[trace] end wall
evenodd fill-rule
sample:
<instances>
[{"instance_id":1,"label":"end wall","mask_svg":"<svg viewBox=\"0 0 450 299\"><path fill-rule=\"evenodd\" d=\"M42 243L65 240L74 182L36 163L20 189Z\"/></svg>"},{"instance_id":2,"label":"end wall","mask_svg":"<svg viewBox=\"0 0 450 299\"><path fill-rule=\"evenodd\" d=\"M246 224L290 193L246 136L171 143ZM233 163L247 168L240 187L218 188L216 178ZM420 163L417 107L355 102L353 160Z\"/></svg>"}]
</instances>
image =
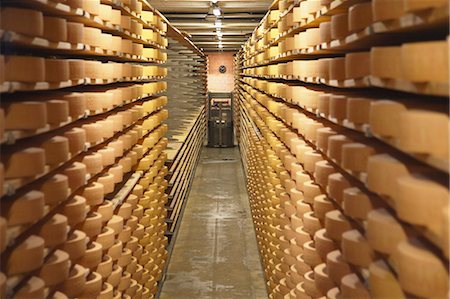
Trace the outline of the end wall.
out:
<instances>
[{"instance_id":1,"label":"end wall","mask_svg":"<svg viewBox=\"0 0 450 299\"><path fill-rule=\"evenodd\" d=\"M232 92L234 89L234 53L223 52L219 53L205 53L208 57L208 90L212 92ZM227 69L226 73L222 75L219 71L219 67L222 65L225 65Z\"/></svg>"}]
</instances>

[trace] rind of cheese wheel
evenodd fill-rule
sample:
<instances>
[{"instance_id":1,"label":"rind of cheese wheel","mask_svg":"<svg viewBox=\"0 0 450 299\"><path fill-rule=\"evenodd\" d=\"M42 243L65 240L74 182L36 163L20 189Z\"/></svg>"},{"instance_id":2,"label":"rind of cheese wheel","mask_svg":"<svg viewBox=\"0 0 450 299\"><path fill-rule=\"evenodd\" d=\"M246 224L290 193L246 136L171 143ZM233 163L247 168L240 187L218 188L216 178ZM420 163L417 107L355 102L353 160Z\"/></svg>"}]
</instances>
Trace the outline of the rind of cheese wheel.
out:
<instances>
[{"instance_id":1,"label":"rind of cheese wheel","mask_svg":"<svg viewBox=\"0 0 450 299\"><path fill-rule=\"evenodd\" d=\"M48 118L47 111L45 103L41 102L15 102L17 103L12 103L8 106L5 121L5 129L10 130L34 130L45 127L48 122ZM32 118L28 117L33 114Z\"/></svg>"},{"instance_id":2,"label":"rind of cheese wheel","mask_svg":"<svg viewBox=\"0 0 450 299\"><path fill-rule=\"evenodd\" d=\"M370 126L371 132L375 135L385 138L395 138L399 136L400 132L400 128L398 124L400 123L400 114L408 109L402 104L394 101L384 100L379 101L375 101L371 103Z\"/></svg>"},{"instance_id":3,"label":"rind of cheese wheel","mask_svg":"<svg viewBox=\"0 0 450 299\"><path fill-rule=\"evenodd\" d=\"M48 121L50 125L54 125L57 126L61 124L62 123L67 122L69 115L69 106L68 102L61 100L50 100L46 102L46 104Z\"/></svg>"},{"instance_id":4,"label":"rind of cheese wheel","mask_svg":"<svg viewBox=\"0 0 450 299\"><path fill-rule=\"evenodd\" d=\"M365 77L371 75L370 64L370 52L359 52L355 53L350 53L345 56L345 71L347 79L356 79Z\"/></svg>"},{"instance_id":5,"label":"rind of cheese wheel","mask_svg":"<svg viewBox=\"0 0 450 299\"><path fill-rule=\"evenodd\" d=\"M328 176L328 193L330 197L340 204L343 202L343 191L351 186L347 179L341 174L339 173L335 173Z\"/></svg>"},{"instance_id":6,"label":"rind of cheese wheel","mask_svg":"<svg viewBox=\"0 0 450 299\"><path fill-rule=\"evenodd\" d=\"M369 244L362 234L357 230L350 230L342 234L342 240L341 244L342 252L344 258L348 263L364 268L368 268L374 257L374 253Z\"/></svg>"},{"instance_id":7,"label":"rind of cheese wheel","mask_svg":"<svg viewBox=\"0 0 450 299\"><path fill-rule=\"evenodd\" d=\"M74 128L68 131L63 135L69 139L69 148L71 155L75 155L79 153L84 150L86 141L86 132L84 129L78 128Z\"/></svg>"},{"instance_id":8,"label":"rind of cheese wheel","mask_svg":"<svg viewBox=\"0 0 450 299\"><path fill-rule=\"evenodd\" d=\"M345 57L336 57L338 58L333 58L329 60L329 79L331 80L335 80L342 81L346 79Z\"/></svg>"},{"instance_id":9,"label":"rind of cheese wheel","mask_svg":"<svg viewBox=\"0 0 450 299\"><path fill-rule=\"evenodd\" d=\"M39 277L43 279L46 286L54 286L61 283L69 277L69 272L70 264L69 255L65 252L60 250L56 250L46 261L40 270Z\"/></svg>"},{"instance_id":10,"label":"rind of cheese wheel","mask_svg":"<svg viewBox=\"0 0 450 299\"><path fill-rule=\"evenodd\" d=\"M80 265L87 268L92 270L93 269L97 267L100 263L102 259L102 245L96 242L93 242L89 244L83 257L78 261Z\"/></svg>"},{"instance_id":11,"label":"rind of cheese wheel","mask_svg":"<svg viewBox=\"0 0 450 299\"><path fill-rule=\"evenodd\" d=\"M372 191L381 195L387 196L391 198L396 198L397 186L397 179L402 176L410 174L405 164L386 154L382 154L380 155L375 155L370 157L368 161L367 174L368 172L367 183L367 187Z\"/></svg>"},{"instance_id":12,"label":"rind of cheese wheel","mask_svg":"<svg viewBox=\"0 0 450 299\"><path fill-rule=\"evenodd\" d=\"M36 298L42 299L46 298L46 290L44 281L38 277L32 276L25 284L25 285L18 290L14 295L14 299L21 299Z\"/></svg>"},{"instance_id":13,"label":"rind of cheese wheel","mask_svg":"<svg viewBox=\"0 0 450 299\"><path fill-rule=\"evenodd\" d=\"M77 260L84 255L84 254L86 250L86 234L83 232L79 230L75 230L67 239L63 245L61 247L62 250L69 254L69 258L73 261Z\"/></svg>"},{"instance_id":14,"label":"rind of cheese wheel","mask_svg":"<svg viewBox=\"0 0 450 299\"><path fill-rule=\"evenodd\" d=\"M349 19L348 23L350 32L356 32L360 31L364 29L372 24L372 2L366 2L365 3L361 3L353 5L349 9Z\"/></svg>"},{"instance_id":15,"label":"rind of cheese wheel","mask_svg":"<svg viewBox=\"0 0 450 299\"><path fill-rule=\"evenodd\" d=\"M86 136L86 142L88 142L94 144L95 144L103 140L102 133L101 129L102 129L100 124L94 123L89 123L91 124L86 124L82 126L82 128L85 132Z\"/></svg>"},{"instance_id":16,"label":"rind of cheese wheel","mask_svg":"<svg viewBox=\"0 0 450 299\"><path fill-rule=\"evenodd\" d=\"M99 295L100 295L102 288L102 276L99 274L95 272L91 272L91 274L87 276L85 285L83 291L79 296L79 298L95 298Z\"/></svg>"},{"instance_id":17,"label":"rind of cheese wheel","mask_svg":"<svg viewBox=\"0 0 450 299\"><path fill-rule=\"evenodd\" d=\"M69 142L67 138L62 136L56 136L46 141L41 145L45 152L46 158L46 164L53 167L58 165L68 160L70 156L69 153Z\"/></svg>"},{"instance_id":18,"label":"rind of cheese wheel","mask_svg":"<svg viewBox=\"0 0 450 299\"><path fill-rule=\"evenodd\" d=\"M54 247L61 244L65 242L67 238L68 222L67 217L63 215L59 214L55 214L52 218L41 227L39 234L45 241L46 247Z\"/></svg>"},{"instance_id":19,"label":"rind of cheese wheel","mask_svg":"<svg viewBox=\"0 0 450 299\"><path fill-rule=\"evenodd\" d=\"M8 226L12 226L28 224L34 223L40 219L44 216L44 208L45 204L44 193L37 191L30 191L21 197L15 200L12 205L9 209L8 214Z\"/></svg>"},{"instance_id":20,"label":"rind of cheese wheel","mask_svg":"<svg viewBox=\"0 0 450 299\"><path fill-rule=\"evenodd\" d=\"M72 44L82 44L84 41L84 29L83 31L84 25L81 23L71 22L67 22L67 41Z\"/></svg>"},{"instance_id":21,"label":"rind of cheese wheel","mask_svg":"<svg viewBox=\"0 0 450 299\"><path fill-rule=\"evenodd\" d=\"M86 104L85 97L83 93L69 93L71 94L64 95L62 98L63 100L68 102L69 108L69 114L74 120L80 118L80 117L85 115L86 111ZM70 60L69 63L71 63Z\"/></svg>"},{"instance_id":22,"label":"rind of cheese wheel","mask_svg":"<svg viewBox=\"0 0 450 299\"><path fill-rule=\"evenodd\" d=\"M80 230L81 230L86 233L87 236L92 238L93 237L99 235L102 229L102 217L99 213L95 212L91 212L93 213L88 214L86 218L80 226Z\"/></svg>"},{"instance_id":23,"label":"rind of cheese wheel","mask_svg":"<svg viewBox=\"0 0 450 299\"><path fill-rule=\"evenodd\" d=\"M14 56L5 56L5 67L4 71L5 81L32 83L45 81L46 74L45 59L38 57Z\"/></svg>"},{"instance_id":24,"label":"rind of cheese wheel","mask_svg":"<svg viewBox=\"0 0 450 299\"><path fill-rule=\"evenodd\" d=\"M111 20L112 9L113 8L109 5L100 4L99 15L98 15L101 20L108 22Z\"/></svg>"},{"instance_id":25,"label":"rind of cheese wheel","mask_svg":"<svg viewBox=\"0 0 450 299\"><path fill-rule=\"evenodd\" d=\"M334 250L327 254L327 258L326 262L327 266L327 271L330 278L335 284L340 284L341 280L341 278L348 274L352 273L351 272L350 266L344 261L340 251L338 250Z\"/></svg>"},{"instance_id":26,"label":"rind of cheese wheel","mask_svg":"<svg viewBox=\"0 0 450 299\"><path fill-rule=\"evenodd\" d=\"M93 153L87 155L83 157L82 164L86 165L86 169L89 174L94 175L100 173L103 169L102 159L102 155L99 153Z\"/></svg>"},{"instance_id":27,"label":"rind of cheese wheel","mask_svg":"<svg viewBox=\"0 0 450 299\"><path fill-rule=\"evenodd\" d=\"M69 276L65 282L64 282L60 288L61 291L68 296L72 298L72 297L76 297L83 291L85 283L86 283L86 268L83 267L77 264L75 264L75 265L70 271Z\"/></svg>"},{"instance_id":28,"label":"rind of cheese wheel","mask_svg":"<svg viewBox=\"0 0 450 299\"><path fill-rule=\"evenodd\" d=\"M333 135L335 136L330 136L328 139L328 151L327 151L329 158L330 158L340 163L342 159L342 150L343 146L352 142L352 141L345 136L343 135Z\"/></svg>"},{"instance_id":29,"label":"rind of cheese wheel","mask_svg":"<svg viewBox=\"0 0 450 299\"><path fill-rule=\"evenodd\" d=\"M367 217L368 221L366 231L366 237L369 243L373 249L383 253L390 254L394 253L397 249L397 245L402 241L407 239L406 233L400 223L387 211L383 209L378 209L372 211L368 213Z\"/></svg>"},{"instance_id":30,"label":"rind of cheese wheel","mask_svg":"<svg viewBox=\"0 0 450 299\"><path fill-rule=\"evenodd\" d=\"M342 237L342 234L347 231L352 229L352 227L350 223L342 213L338 210L334 210L327 213L326 212L325 219L325 227L327 232L327 236L332 239L336 241L340 241Z\"/></svg>"},{"instance_id":31,"label":"rind of cheese wheel","mask_svg":"<svg viewBox=\"0 0 450 299\"><path fill-rule=\"evenodd\" d=\"M69 66L69 74L70 80L75 80L73 81L82 80L86 78L85 65L85 64L84 60L73 59L69 59L68 61L67 59Z\"/></svg>"},{"instance_id":32,"label":"rind of cheese wheel","mask_svg":"<svg viewBox=\"0 0 450 299\"><path fill-rule=\"evenodd\" d=\"M102 245L102 249L105 250L109 249L114 243L115 238L114 237L114 230L108 227L103 227L103 228L100 234L96 236L96 237L95 241L100 244Z\"/></svg>"},{"instance_id":33,"label":"rind of cheese wheel","mask_svg":"<svg viewBox=\"0 0 450 299\"><path fill-rule=\"evenodd\" d=\"M7 279L5 275L1 272L0 273L0 295L2 298L6 297L6 283Z\"/></svg>"},{"instance_id":34,"label":"rind of cheese wheel","mask_svg":"<svg viewBox=\"0 0 450 299\"><path fill-rule=\"evenodd\" d=\"M422 244L416 240L407 240L399 243L397 249L393 255L393 259L398 276L400 284L405 291L416 296L430 298L447 298L449 289L449 281L447 269L443 262Z\"/></svg>"},{"instance_id":35,"label":"rind of cheese wheel","mask_svg":"<svg viewBox=\"0 0 450 299\"><path fill-rule=\"evenodd\" d=\"M398 58L402 56L402 47L392 47L375 47L371 48L370 57L370 65L371 75L375 77L393 79L403 79L402 60Z\"/></svg>"},{"instance_id":36,"label":"rind of cheese wheel","mask_svg":"<svg viewBox=\"0 0 450 299\"><path fill-rule=\"evenodd\" d=\"M328 148L328 141L329 137L336 135L338 134L330 128L326 127L327 128L322 128L317 130L316 135L317 133L316 140L316 146L323 152L327 152Z\"/></svg>"},{"instance_id":37,"label":"rind of cheese wheel","mask_svg":"<svg viewBox=\"0 0 450 299\"><path fill-rule=\"evenodd\" d=\"M440 235L442 230L442 217L440 211L445 208L448 208L448 202L449 194L447 188L427 179L417 176L402 176L397 181L397 196L394 200L396 205L396 211L399 218L413 224L425 226L432 230L435 234Z\"/></svg>"},{"instance_id":38,"label":"rind of cheese wheel","mask_svg":"<svg viewBox=\"0 0 450 299\"><path fill-rule=\"evenodd\" d=\"M343 207L346 215L353 218L362 220L366 219L369 212L374 209L373 204L368 196L359 189L357 188L349 188L344 190L343 195Z\"/></svg>"},{"instance_id":39,"label":"rind of cheese wheel","mask_svg":"<svg viewBox=\"0 0 450 299\"><path fill-rule=\"evenodd\" d=\"M304 201L308 203L313 204L316 197L322 194L321 190L320 190L319 186L312 181L308 181L303 183Z\"/></svg>"},{"instance_id":40,"label":"rind of cheese wheel","mask_svg":"<svg viewBox=\"0 0 450 299\"><path fill-rule=\"evenodd\" d=\"M0 218L0 253L4 251L7 246L6 232L7 230L7 222L5 218L1 217ZM1 271L0 273L1 275Z\"/></svg>"},{"instance_id":41,"label":"rind of cheese wheel","mask_svg":"<svg viewBox=\"0 0 450 299\"><path fill-rule=\"evenodd\" d=\"M80 196L76 196L72 199L64 206L63 213L68 219L68 221L69 225L73 226L84 221L86 217L86 201L84 197Z\"/></svg>"},{"instance_id":42,"label":"rind of cheese wheel","mask_svg":"<svg viewBox=\"0 0 450 299\"><path fill-rule=\"evenodd\" d=\"M346 117L347 111L347 98L346 96L338 95L332 95L331 97L330 95L329 106L329 116L336 119L339 122L343 121Z\"/></svg>"},{"instance_id":43,"label":"rind of cheese wheel","mask_svg":"<svg viewBox=\"0 0 450 299\"><path fill-rule=\"evenodd\" d=\"M341 296L344 298L370 299L371 297L368 290L364 284L364 283L360 281L359 277L355 274L354 273L346 275L342 278L340 288L341 292Z\"/></svg>"},{"instance_id":44,"label":"rind of cheese wheel","mask_svg":"<svg viewBox=\"0 0 450 299\"><path fill-rule=\"evenodd\" d=\"M304 279L303 286L306 293L308 295L314 298L318 298L322 296L323 294L317 289L314 278L314 271L310 271L304 275Z\"/></svg>"},{"instance_id":45,"label":"rind of cheese wheel","mask_svg":"<svg viewBox=\"0 0 450 299\"><path fill-rule=\"evenodd\" d=\"M13 275L20 274L32 271L38 268L43 264L44 260L44 240L40 237L33 235L31 235L17 247L13 251L9 257L6 266L6 275Z\"/></svg>"},{"instance_id":46,"label":"rind of cheese wheel","mask_svg":"<svg viewBox=\"0 0 450 299\"><path fill-rule=\"evenodd\" d=\"M107 282L113 286L113 287L117 287L119 285L121 276L122 274L122 267L115 265L113 266L113 270L110 276L108 277Z\"/></svg>"},{"instance_id":47,"label":"rind of cheese wheel","mask_svg":"<svg viewBox=\"0 0 450 299\"><path fill-rule=\"evenodd\" d=\"M315 248L316 246L316 251L319 255L323 261L325 261L328 254L329 253L337 249L337 246L333 240L329 238L326 234L326 229L321 229L317 231L316 232L314 236Z\"/></svg>"},{"instance_id":48,"label":"rind of cheese wheel","mask_svg":"<svg viewBox=\"0 0 450 299\"><path fill-rule=\"evenodd\" d=\"M41 11L37 11L35 10L18 8L8 7L3 7L1 11L1 20L2 18L1 26L2 30L11 31L22 34L27 35L31 37L42 37L44 32L44 26L43 15Z\"/></svg>"},{"instance_id":49,"label":"rind of cheese wheel","mask_svg":"<svg viewBox=\"0 0 450 299\"><path fill-rule=\"evenodd\" d=\"M350 170L356 172L367 172L368 159L375 153L374 149L364 144L356 143L347 143L342 146L342 161L341 166L345 169Z\"/></svg>"},{"instance_id":50,"label":"rind of cheese wheel","mask_svg":"<svg viewBox=\"0 0 450 299\"><path fill-rule=\"evenodd\" d=\"M43 38L53 42L66 42L68 37L67 26L67 21L63 18L44 16L44 29Z\"/></svg>"},{"instance_id":51,"label":"rind of cheese wheel","mask_svg":"<svg viewBox=\"0 0 450 299\"><path fill-rule=\"evenodd\" d=\"M429 0L425 1L419 0L405 0L404 3L404 8L406 12L416 11L425 9L430 8L444 8L447 3L448 5L448 1L444 0Z\"/></svg>"},{"instance_id":52,"label":"rind of cheese wheel","mask_svg":"<svg viewBox=\"0 0 450 299\"><path fill-rule=\"evenodd\" d=\"M69 181L69 185L72 190L74 191L85 184L86 182L86 173L87 175L86 167L85 165L79 162L74 162L73 164L68 167L64 169L64 174L68 177Z\"/></svg>"},{"instance_id":53,"label":"rind of cheese wheel","mask_svg":"<svg viewBox=\"0 0 450 299\"><path fill-rule=\"evenodd\" d=\"M328 43L332 40L331 31L331 22L322 22L319 27L320 33L320 37L321 43Z\"/></svg>"},{"instance_id":54,"label":"rind of cheese wheel","mask_svg":"<svg viewBox=\"0 0 450 299\"><path fill-rule=\"evenodd\" d=\"M334 15L331 17L331 37L333 40L337 40L345 38L349 33L348 24L348 15L349 14L345 13L344 14L340 14Z\"/></svg>"},{"instance_id":55,"label":"rind of cheese wheel","mask_svg":"<svg viewBox=\"0 0 450 299\"><path fill-rule=\"evenodd\" d=\"M334 204L331 200L327 198L327 196L323 194L323 195L316 196L314 199L314 204L313 206L314 214L322 223L324 222L326 213L335 209L335 205Z\"/></svg>"},{"instance_id":56,"label":"rind of cheese wheel","mask_svg":"<svg viewBox=\"0 0 450 299\"><path fill-rule=\"evenodd\" d=\"M131 17L129 16L121 15L121 22L120 24L123 29L127 30L131 30Z\"/></svg>"},{"instance_id":57,"label":"rind of cheese wheel","mask_svg":"<svg viewBox=\"0 0 450 299\"><path fill-rule=\"evenodd\" d=\"M45 81L50 82L64 82L70 80L70 70L69 63L67 60L63 59L45 59Z\"/></svg>"},{"instance_id":58,"label":"rind of cheese wheel","mask_svg":"<svg viewBox=\"0 0 450 299\"><path fill-rule=\"evenodd\" d=\"M370 108L372 100L364 98L347 98L347 115L346 120L356 125L368 124L370 120Z\"/></svg>"},{"instance_id":59,"label":"rind of cheese wheel","mask_svg":"<svg viewBox=\"0 0 450 299\"><path fill-rule=\"evenodd\" d=\"M369 291L372 298L395 298L402 299L406 298L399 283L394 275L384 261L380 260L371 263L369 269L370 274L369 277L369 282L370 286Z\"/></svg>"},{"instance_id":60,"label":"rind of cheese wheel","mask_svg":"<svg viewBox=\"0 0 450 299\"><path fill-rule=\"evenodd\" d=\"M111 274L113 266L113 262L112 258L108 255L103 255L103 257L102 261L97 267L95 271L100 274L103 278L103 279L107 279L107 277Z\"/></svg>"},{"instance_id":61,"label":"rind of cheese wheel","mask_svg":"<svg viewBox=\"0 0 450 299\"><path fill-rule=\"evenodd\" d=\"M444 159L448 159L449 152L448 145L448 139L449 131L448 127L449 121L448 115L443 113L420 110L408 110L407 112L403 112L400 117L400 132L398 146L404 151L416 154L430 154Z\"/></svg>"},{"instance_id":62,"label":"rind of cheese wheel","mask_svg":"<svg viewBox=\"0 0 450 299\"><path fill-rule=\"evenodd\" d=\"M329 162L324 160L325 161L320 161L316 162L315 167L314 176L316 183L324 188L326 188L326 187L328 183L328 176L333 173L336 172L335 168Z\"/></svg>"},{"instance_id":63,"label":"rind of cheese wheel","mask_svg":"<svg viewBox=\"0 0 450 299\"><path fill-rule=\"evenodd\" d=\"M5 178L19 178L32 177L40 174L45 171L45 153L44 149L31 147L21 151L14 153L9 159L6 165Z\"/></svg>"},{"instance_id":64,"label":"rind of cheese wheel","mask_svg":"<svg viewBox=\"0 0 450 299\"><path fill-rule=\"evenodd\" d=\"M449 50L448 44L446 40L442 41L413 43L404 44L401 48L402 74L404 79L414 82L432 82L447 83L449 80L449 73L448 68L438 66L444 66L449 64L448 54Z\"/></svg>"},{"instance_id":65,"label":"rind of cheese wheel","mask_svg":"<svg viewBox=\"0 0 450 299\"><path fill-rule=\"evenodd\" d=\"M100 29L96 28L88 27L83 27L83 44L95 47L101 47L102 43L101 42L102 33Z\"/></svg>"},{"instance_id":66,"label":"rind of cheese wheel","mask_svg":"<svg viewBox=\"0 0 450 299\"><path fill-rule=\"evenodd\" d=\"M396 19L400 18L404 13L404 1L379 0L372 0L372 5L373 21L382 21Z\"/></svg>"},{"instance_id":67,"label":"rind of cheese wheel","mask_svg":"<svg viewBox=\"0 0 450 299\"><path fill-rule=\"evenodd\" d=\"M134 20L132 20L131 23L131 32L135 33L137 35L142 35L143 31L143 24L140 23Z\"/></svg>"},{"instance_id":68,"label":"rind of cheese wheel","mask_svg":"<svg viewBox=\"0 0 450 299\"><path fill-rule=\"evenodd\" d=\"M330 280L326 271L326 265L327 264L323 263L314 268L314 279L316 287L322 294L326 294L329 290L336 286L335 285L335 284Z\"/></svg>"}]
</instances>

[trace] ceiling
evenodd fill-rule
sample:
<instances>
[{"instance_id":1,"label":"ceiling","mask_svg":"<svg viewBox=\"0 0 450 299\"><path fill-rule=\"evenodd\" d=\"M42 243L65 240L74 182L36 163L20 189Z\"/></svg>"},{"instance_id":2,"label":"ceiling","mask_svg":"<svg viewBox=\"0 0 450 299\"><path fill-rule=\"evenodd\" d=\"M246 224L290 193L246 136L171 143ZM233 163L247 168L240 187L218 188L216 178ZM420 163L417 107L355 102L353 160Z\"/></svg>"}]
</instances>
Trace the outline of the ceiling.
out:
<instances>
[{"instance_id":1,"label":"ceiling","mask_svg":"<svg viewBox=\"0 0 450 299\"><path fill-rule=\"evenodd\" d=\"M171 23L182 32L186 32L194 43L205 52L218 51L236 51L240 49L241 45L245 43L266 13L273 0L243 0L239 1L231 0L218 0L216 5L210 0L151 0L150 3L168 18ZM217 18L222 22L219 30L223 33L220 39L217 34L215 22ZM213 7L219 6L221 12L220 16L216 17L213 13ZM219 42L222 47L219 47Z\"/></svg>"}]
</instances>

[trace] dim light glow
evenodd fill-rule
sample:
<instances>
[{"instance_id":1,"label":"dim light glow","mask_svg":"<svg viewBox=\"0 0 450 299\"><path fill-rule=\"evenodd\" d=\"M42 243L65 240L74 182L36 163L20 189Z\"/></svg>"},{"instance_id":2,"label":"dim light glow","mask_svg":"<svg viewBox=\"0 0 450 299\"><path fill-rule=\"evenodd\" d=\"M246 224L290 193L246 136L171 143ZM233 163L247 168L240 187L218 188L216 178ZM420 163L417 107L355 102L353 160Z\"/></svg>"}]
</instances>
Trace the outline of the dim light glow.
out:
<instances>
[{"instance_id":1,"label":"dim light glow","mask_svg":"<svg viewBox=\"0 0 450 299\"><path fill-rule=\"evenodd\" d=\"M221 11L219 7L215 7L213 10L213 14L216 16L220 16L221 15Z\"/></svg>"}]
</instances>

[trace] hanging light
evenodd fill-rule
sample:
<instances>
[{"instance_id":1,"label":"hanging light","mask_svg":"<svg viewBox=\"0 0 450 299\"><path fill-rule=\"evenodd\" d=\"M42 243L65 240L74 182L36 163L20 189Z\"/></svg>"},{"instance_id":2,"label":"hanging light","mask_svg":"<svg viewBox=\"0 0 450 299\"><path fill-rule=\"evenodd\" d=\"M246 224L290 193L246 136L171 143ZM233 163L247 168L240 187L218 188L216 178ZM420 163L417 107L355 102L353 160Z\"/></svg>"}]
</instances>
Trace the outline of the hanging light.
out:
<instances>
[{"instance_id":1,"label":"hanging light","mask_svg":"<svg viewBox=\"0 0 450 299\"><path fill-rule=\"evenodd\" d=\"M213 7L213 14L217 17L221 15L221 11L218 5L216 4L214 4Z\"/></svg>"}]
</instances>

